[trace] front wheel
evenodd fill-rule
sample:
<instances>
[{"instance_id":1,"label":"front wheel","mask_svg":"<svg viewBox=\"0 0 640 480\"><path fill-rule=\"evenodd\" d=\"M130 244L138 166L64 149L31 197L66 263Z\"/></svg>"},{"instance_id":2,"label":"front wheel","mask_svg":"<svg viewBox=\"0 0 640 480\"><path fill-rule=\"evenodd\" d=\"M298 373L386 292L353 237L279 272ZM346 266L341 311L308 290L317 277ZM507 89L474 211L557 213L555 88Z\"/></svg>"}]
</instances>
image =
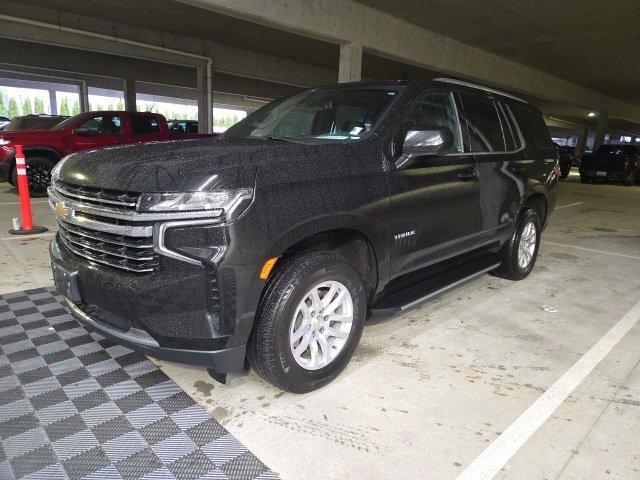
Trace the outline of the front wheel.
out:
<instances>
[{"instance_id":1,"label":"front wheel","mask_svg":"<svg viewBox=\"0 0 640 480\"><path fill-rule=\"evenodd\" d=\"M331 251L309 251L283 259L268 282L257 313L254 328L248 343L247 356L252 366L265 379L280 389L298 393L306 392L319 388L333 380L348 364L360 339L366 315L366 295L362 280L356 270L343 258Z\"/></svg>"},{"instance_id":2,"label":"front wheel","mask_svg":"<svg viewBox=\"0 0 640 480\"><path fill-rule=\"evenodd\" d=\"M51 159L43 157L31 157L26 159L26 171L28 180L30 196L35 197L39 197L46 196L47 188L49 186L51 179L51 171L55 163ZM12 183L14 187L18 188L17 172L17 168L14 168L12 175Z\"/></svg>"},{"instance_id":3,"label":"front wheel","mask_svg":"<svg viewBox=\"0 0 640 480\"><path fill-rule=\"evenodd\" d=\"M531 272L536 262L540 242L541 224L537 213L532 209L527 209L518 218L514 232L501 251L501 265L495 272L496 275L513 280L520 280L526 278Z\"/></svg>"}]
</instances>

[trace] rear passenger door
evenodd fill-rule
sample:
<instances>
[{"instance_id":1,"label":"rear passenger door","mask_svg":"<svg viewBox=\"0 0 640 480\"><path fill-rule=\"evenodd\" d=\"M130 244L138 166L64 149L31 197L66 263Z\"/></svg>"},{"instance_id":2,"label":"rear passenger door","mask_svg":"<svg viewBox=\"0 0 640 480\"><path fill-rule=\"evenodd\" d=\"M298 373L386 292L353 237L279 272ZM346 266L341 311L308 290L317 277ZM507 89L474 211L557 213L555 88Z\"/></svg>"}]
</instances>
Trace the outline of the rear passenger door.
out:
<instances>
[{"instance_id":1,"label":"rear passenger door","mask_svg":"<svg viewBox=\"0 0 640 480\"><path fill-rule=\"evenodd\" d=\"M457 113L457 107L453 93L449 91L430 91L421 94L410 107L394 135L394 154L396 158L396 168L390 175L392 226L391 250L392 258L392 278L405 274L464 252L473 244L473 237L477 232L478 200L478 186L474 156L465 154L463 137ZM451 139L449 147L436 155L417 153L412 162L403 164L403 144L408 132L432 131L441 127Z\"/></svg>"},{"instance_id":2,"label":"rear passenger door","mask_svg":"<svg viewBox=\"0 0 640 480\"><path fill-rule=\"evenodd\" d=\"M482 92L460 92L462 106L461 115L468 135L470 151L474 153L477 164L479 191L479 210L478 223L480 235L478 239L479 245L490 243L497 240L502 241L509 236L518 213L527 182L527 173L531 163L525 155L522 138L508 108L497 98Z\"/></svg>"},{"instance_id":3,"label":"rear passenger door","mask_svg":"<svg viewBox=\"0 0 640 480\"><path fill-rule=\"evenodd\" d=\"M167 134L162 129L162 125L158 117L151 115L134 113L129 115L130 126L131 132L130 143L138 143L162 140L167 140Z\"/></svg>"}]
</instances>

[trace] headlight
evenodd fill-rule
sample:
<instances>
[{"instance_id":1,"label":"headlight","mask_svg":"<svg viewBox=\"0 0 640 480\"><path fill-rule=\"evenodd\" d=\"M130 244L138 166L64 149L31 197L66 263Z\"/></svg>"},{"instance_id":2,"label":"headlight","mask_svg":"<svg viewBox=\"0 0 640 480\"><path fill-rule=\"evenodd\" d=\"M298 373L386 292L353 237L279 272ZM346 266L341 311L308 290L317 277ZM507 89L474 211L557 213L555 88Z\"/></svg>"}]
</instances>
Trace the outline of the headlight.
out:
<instances>
[{"instance_id":1,"label":"headlight","mask_svg":"<svg viewBox=\"0 0 640 480\"><path fill-rule=\"evenodd\" d=\"M243 201L251 199L253 193L252 189L238 189L234 190L222 190L207 192L163 193L141 194L138 203L137 210L144 212L179 212L224 210L225 214L230 215Z\"/></svg>"}]
</instances>

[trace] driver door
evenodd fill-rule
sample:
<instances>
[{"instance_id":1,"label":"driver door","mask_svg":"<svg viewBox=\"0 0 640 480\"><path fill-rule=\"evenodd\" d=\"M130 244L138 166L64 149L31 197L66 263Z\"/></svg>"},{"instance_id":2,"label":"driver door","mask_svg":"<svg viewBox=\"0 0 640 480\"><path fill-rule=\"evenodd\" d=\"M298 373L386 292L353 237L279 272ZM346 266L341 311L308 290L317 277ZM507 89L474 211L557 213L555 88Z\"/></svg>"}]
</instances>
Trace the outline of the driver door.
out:
<instances>
[{"instance_id":1,"label":"driver door","mask_svg":"<svg viewBox=\"0 0 640 480\"><path fill-rule=\"evenodd\" d=\"M97 114L89 118L73 130L72 140L75 151L100 148L127 143L122 130L121 118L115 114Z\"/></svg>"},{"instance_id":2,"label":"driver door","mask_svg":"<svg viewBox=\"0 0 640 480\"><path fill-rule=\"evenodd\" d=\"M471 249L478 231L479 191L476 163L473 154L464 153L464 144L454 96L450 91L430 91L419 96L406 114L400 127L394 136L394 150L398 167L390 173L392 228L391 244L392 266L391 277L395 278L437 262L450 258ZM448 139L442 150L434 154L432 149L424 146L424 154L413 146L411 161L404 161L403 150L408 133L413 134L443 129Z\"/></svg>"}]
</instances>

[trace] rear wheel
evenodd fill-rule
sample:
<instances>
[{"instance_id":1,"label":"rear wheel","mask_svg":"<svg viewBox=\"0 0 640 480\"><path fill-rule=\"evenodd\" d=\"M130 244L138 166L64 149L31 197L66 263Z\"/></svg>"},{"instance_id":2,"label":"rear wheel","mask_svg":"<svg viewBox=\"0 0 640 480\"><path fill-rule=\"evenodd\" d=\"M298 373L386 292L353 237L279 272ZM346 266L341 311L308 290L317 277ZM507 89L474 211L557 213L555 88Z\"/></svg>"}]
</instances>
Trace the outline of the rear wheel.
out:
<instances>
[{"instance_id":1,"label":"rear wheel","mask_svg":"<svg viewBox=\"0 0 640 480\"><path fill-rule=\"evenodd\" d=\"M511 237L503 247L501 254L501 265L495 272L496 275L513 280L520 280L526 278L530 273L534 267L538 252L540 240L541 227L540 220L537 213L532 209L526 209L519 217L516 223L516 227Z\"/></svg>"},{"instance_id":2,"label":"rear wheel","mask_svg":"<svg viewBox=\"0 0 640 480\"><path fill-rule=\"evenodd\" d=\"M26 159L26 171L28 179L30 195L34 197L39 197L46 196L46 192L51 180L51 171L55 163L51 159L44 157L31 157ZM17 168L14 168L12 175L12 182L15 187L18 188L17 172Z\"/></svg>"},{"instance_id":3,"label":"rear wheel","mask_svg":"<svg viewBox=\"0 0 640 480\"><path fill-rule=\"evenodd\" d=\"M257 313L254 328L250 338L247 353L250 363L261 376L280 389L301 393L319 388L333 380L348 364L360 339L366 315L366 295L362 280L354 268L345 259L330 251L309 251L283 260L268 282Z\"/></svg>"}]
</instances>

